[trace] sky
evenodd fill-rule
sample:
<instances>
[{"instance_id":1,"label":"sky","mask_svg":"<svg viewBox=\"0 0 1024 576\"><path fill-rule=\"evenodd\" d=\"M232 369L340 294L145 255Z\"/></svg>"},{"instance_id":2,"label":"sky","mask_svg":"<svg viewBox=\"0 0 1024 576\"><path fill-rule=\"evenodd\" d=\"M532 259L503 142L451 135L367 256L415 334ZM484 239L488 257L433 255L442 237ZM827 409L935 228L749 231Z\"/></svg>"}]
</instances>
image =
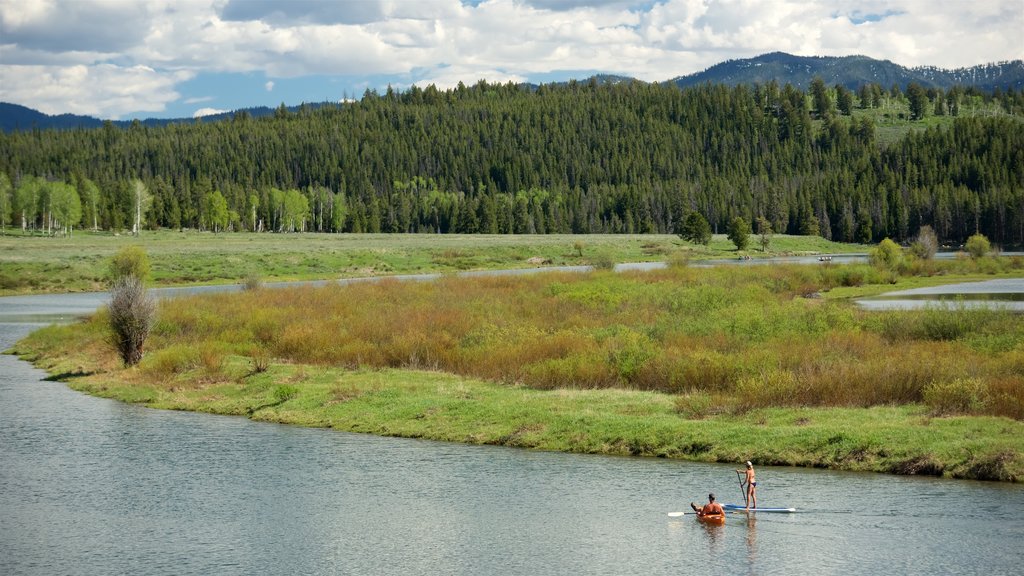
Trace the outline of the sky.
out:
<instances>
[{"instance_id":1,"label":"sky","mask_svg":"<svg viewBox=\"0 0 1024 576\"><path fill-rule=\"evenodd\" d=\"M544 83L607 73L658 82L698 72L722 61L780 51L802 56L843 56L859 54L908 66L962 67L1024 58L1024 0L270 0L0 0L0 101L24 105L49 114L73 113L111 119L191 117L248 107L359 99L365 91L435 84L441 90L479 81Z\"/></svg>"}]
</instances>

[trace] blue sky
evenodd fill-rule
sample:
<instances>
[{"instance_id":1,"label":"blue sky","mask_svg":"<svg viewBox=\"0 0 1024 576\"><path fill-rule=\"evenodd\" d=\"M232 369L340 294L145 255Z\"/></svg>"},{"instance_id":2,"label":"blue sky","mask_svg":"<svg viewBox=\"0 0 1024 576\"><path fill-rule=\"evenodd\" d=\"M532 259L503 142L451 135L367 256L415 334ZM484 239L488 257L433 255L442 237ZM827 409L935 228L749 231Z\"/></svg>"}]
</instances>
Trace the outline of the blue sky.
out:
<instances>
[{"instance_id":1,"label":"blue sky","mask_svg":"<svg viewBox=\"0 0 1024 576\"><path fill-rule=\"evenodd\" d=\"M1005 0L403 0L0 0L0 100L25 105L50 114L73 113L112 119L191 116L248 107L360 98L365 90L433 84L443 89L480 80L548 82L609 72L655 82L697 72L722 61L779 51L802 55L865 55L909 66L959 67L1024 58L1024 0Z\"/></svg>"}]
</instances>

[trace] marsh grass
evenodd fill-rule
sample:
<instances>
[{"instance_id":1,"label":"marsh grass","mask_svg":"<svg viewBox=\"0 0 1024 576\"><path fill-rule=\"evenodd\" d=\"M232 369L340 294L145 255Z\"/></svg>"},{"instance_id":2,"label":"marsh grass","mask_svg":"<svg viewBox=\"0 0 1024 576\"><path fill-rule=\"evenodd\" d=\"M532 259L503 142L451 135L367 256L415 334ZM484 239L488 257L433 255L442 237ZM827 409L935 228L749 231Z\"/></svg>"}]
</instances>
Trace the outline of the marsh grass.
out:
<instances>
[{"instance_id":1,"label":"marsh grass","mask_svg":"<svg viewBox=\"0 0 1024 576\"><path fill-rule=\"evenodd\" d=\"M442 278L433 282L384 282L253 291L163 300L143 371L157 379L172 379L195 369L204 383L231 379L224 360L234 355L247 359L248 373L266 372L270 359L304 365L439 371L535 389L623 389L712 396L736 413L767 407L795 406L856 407L919 403L970 414L995 414L1021 418L1024 332L1019 316L1004 312L968 309L865 313L844 302L803 298L802 293L824 291L847 282L834 266L777 266L699 269L680 267L637 273L548 274L513 277ZM951 382L977 382L991 401L960 402ZM853 266L868 278L885 282L870 266ZM697 401L685 411L704 413Z\"/></svg>"}]
</instances>

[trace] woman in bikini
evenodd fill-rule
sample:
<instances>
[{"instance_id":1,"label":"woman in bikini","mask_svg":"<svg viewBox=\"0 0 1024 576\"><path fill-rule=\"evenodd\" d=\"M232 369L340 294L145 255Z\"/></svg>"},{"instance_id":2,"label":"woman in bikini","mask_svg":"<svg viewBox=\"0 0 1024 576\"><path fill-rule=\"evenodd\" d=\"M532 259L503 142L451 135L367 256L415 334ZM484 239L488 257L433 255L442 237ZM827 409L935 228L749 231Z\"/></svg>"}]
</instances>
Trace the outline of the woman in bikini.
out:
<instances>
[{"instance_id":1,"label":"woman in bikini","mask_svg":"<svg viewBox=\"0 0 1024 576\"><path fill-rule=\"evenodd\" d=\"M752 507L756 509L756 491L755 491L757 483L755 477L755 473L751 462L747 460L746 464L745 477L741 483L741 487L745 485L746 489L745 495L746 499L746 508L748 509ZM745 472L742 470L736 470L737 473Z\"/></svg>"}]
</instances>

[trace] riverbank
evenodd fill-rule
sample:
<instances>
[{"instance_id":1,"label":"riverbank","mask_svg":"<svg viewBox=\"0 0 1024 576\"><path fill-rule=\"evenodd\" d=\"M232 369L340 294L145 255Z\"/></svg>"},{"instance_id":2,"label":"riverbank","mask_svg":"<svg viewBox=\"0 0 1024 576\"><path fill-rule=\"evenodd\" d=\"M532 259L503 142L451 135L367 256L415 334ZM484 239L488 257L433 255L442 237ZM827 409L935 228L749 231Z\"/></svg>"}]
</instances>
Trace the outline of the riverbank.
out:
<instances>
[{"instance_id":1,"label":"riverbank","mask_svg":"<svg viewBox=\"0 0 1024 576\"><path fill-rule=\"evenodd\" d=\"M812 297L818 291L841 286L851 273L871 279L870 268L783 266L767 269L670 269L641 273L547 274L521 278L446 278L430 283L389 283L257 291L166 300L141 365L124 370L107 344L103 312L80 324L46 327L19 343L13 350L83 392L159 408L240 415L262 420L377 434L572 452L653 456L712 462L754 461L758 463L1022 482L1024 478L1024 379L1019 371L1024 335L1018 316L988 311L861 312L847 302Z\"/></svg>"},{"instance_id":2,"label":"riverbank","mask_svg":"<svg viewBox=\"0 0 1024 576\"><path fill-rule=\"evenodd\" d=\"M170 381L153 382L139 369L89 374L74 374L79 367L37 356L35 360L80 392L156 408L244 416L255 420L390 436L579 453L676 458L704 462L741 462L748 459L760 465L778 465L1017 482L1024 480L1024 423L1006 418L970 416L936 417L926 405L912 405L863 408L768 408L722 414L709 397L622 390L537 390L507 386L436 372L404 370L350 370L302 365L274 365L261 374L252 374L246 358L231 358L222 368L222 377L213 380L198 371ZM32 358L31 347L19 343L17 352Z\"/></svg>"}]
</instances>

